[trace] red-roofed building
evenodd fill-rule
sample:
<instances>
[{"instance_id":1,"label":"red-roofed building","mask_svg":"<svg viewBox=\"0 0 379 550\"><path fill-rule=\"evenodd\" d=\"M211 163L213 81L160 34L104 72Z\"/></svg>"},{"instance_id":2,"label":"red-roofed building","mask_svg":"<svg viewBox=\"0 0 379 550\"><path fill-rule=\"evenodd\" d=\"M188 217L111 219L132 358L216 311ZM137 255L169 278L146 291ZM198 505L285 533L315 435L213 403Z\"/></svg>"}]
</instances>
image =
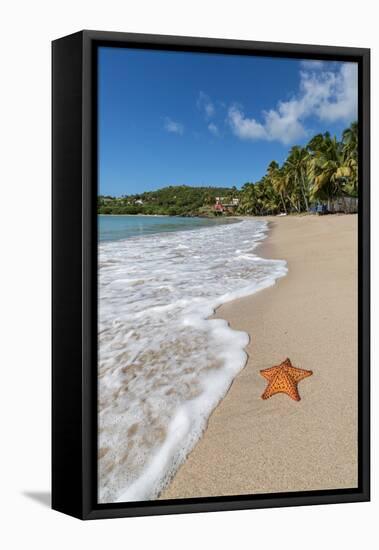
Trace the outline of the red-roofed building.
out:
<instances>
[{"instance_id":1,"label":"red-roofed building","mask_svg":"<svg viewBox=\"0 0 379 550\"><path fill-rule=\"evenodd\" d=\"M214 206L214 210L217 212L223 214L221 213L229 212L233 213L238 206L239 202L239 198L233 198L230 203L227 204L223 202L226 199L223 197L216 197Z\"/></svg>"}]
</instances>

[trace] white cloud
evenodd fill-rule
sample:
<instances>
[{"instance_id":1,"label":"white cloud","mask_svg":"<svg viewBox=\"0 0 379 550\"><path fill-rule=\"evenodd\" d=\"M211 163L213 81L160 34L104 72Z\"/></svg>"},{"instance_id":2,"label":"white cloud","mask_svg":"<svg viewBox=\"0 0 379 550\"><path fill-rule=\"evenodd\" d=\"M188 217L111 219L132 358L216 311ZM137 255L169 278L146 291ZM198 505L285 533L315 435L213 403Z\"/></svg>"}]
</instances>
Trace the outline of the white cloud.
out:
<instances>
[{"instance_id":1,"label":"white cloud","mask_svg":"<svg viewBox=\"0 0 379 550\"><path fill-rule=\"evenodd\" d=\"M217 126L217 125L212 122L208 124L208 130L215 136L219 136L219 130Z\"/></svg>"},{"instance_id":2,"label":"white cloud","mask_svg":"<svg viewBox=\"0 0 379 550\"><path fill-rule=\"evenodd\" d=\"M165 130L171 133L180 134L178 135L183 135L184 131L184 125L180 123L171 119L168 117L166 117L164 126Z\"/></svg>"},{"instance_id":3,"label":"white cloud","mask_svg":"<svg viewBox=\"0 0 379 550\"><path fill-rule=\"evenodd\" d=\"M267 133L265 127L254 119L250 119L246 118L243 112L237 105L233 105L228 112L228 117L233 131L239 138L244 139L267 139Z\"/></svg>"},{"instance_id":4,"label":"white cloud","mask_svg":"<svg viewBox=\"0 0 379 550\"><path fill-rule=\"evenodd\" d=\"M261 121L246 117L242 109L237 105L230 106L228 113L228 121L235 135L242 139L248 139L252 140L263 139L271 141L276 140L288 145L307 134L305 123L306 119L312 116L324 121L333 122L341 120L347 123L357 118L358 86L357 64L343 62L337 70L305 71L300 71L300 84L298 94L288 101L279 101L275 109L263 111Z\"/></svg>"},{"instance_id":5,"label":"white cloud","mask_svg":"<svg viewBox=\"0 0 379 550\"><path fill-rule=\"evenodd\" d=\"M197 106L199 110L203 112L206 118L208 119L214 116L215 112L215 107L208 95L201 91L200 90L199 96L197 102Z\"/></svg>"},{"instance_id":6,"label":"white cloud","mask_svg":"<svg viewBox=\"0 0 379 550\"><path fill-rule=\"evenodd\" d=\"M247 118L244 113L238 106L234 105L228 110L228 119L233 131L240 139L253 140L262 139L270 141L277 140L287 145L300 138L305 135L305 130L303 126L297 119L298 114L295 102L287 102L278 104L278 110L264 111L263 116L264 120L262 124L253 118Z\"/></svg>"},{"instance_id":7,"label":"white cloud","mask_svg":"<svg viewBox=\"0 0 379 550\"><path fill-rule=\"evenodd\" d=\"M300 63L301 67L308 70L315 70L322 69L324 66L324 62L320 60L302 60Z\"/></svg>"},{"instance_id":8,"label":"white cloud","mask_svg":"<svg viewBox=\"0 0 379 550\"><path fill-rule=\"evenodd\" d=\"M334 121L339 120L350 121L358 117L358 72L357 65L352 63L344 63L338 73L334 75L334 79L331 77L330 89L331 93L327 100L320 103L317 113L320 119L328 121Z\"/></svg>"}]
</instances>

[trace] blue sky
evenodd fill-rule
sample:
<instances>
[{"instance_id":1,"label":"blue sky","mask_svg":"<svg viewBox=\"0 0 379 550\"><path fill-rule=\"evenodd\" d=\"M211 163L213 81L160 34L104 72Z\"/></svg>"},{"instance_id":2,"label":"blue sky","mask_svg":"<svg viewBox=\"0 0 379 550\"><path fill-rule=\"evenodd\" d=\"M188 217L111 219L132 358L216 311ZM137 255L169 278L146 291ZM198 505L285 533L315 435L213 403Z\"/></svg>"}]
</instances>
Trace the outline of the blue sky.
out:
<instances>
[{"instance_id":1,"label":"blue sky","mask_svg":"<svg viewBox=\"0 0 379 550\"><path fill-rule=\"evenodd\" d=\"M118 48L99 48L99 193L118 196L152 190L169 185L241 186L248 181L256 181L263 176L271 160L283 161L292 145L305 143L316 133L328 131L339 136L344 128L357 118L357 66L351 63L307 61L259 57L155 51Z\"/></svg>"}]
</instances>

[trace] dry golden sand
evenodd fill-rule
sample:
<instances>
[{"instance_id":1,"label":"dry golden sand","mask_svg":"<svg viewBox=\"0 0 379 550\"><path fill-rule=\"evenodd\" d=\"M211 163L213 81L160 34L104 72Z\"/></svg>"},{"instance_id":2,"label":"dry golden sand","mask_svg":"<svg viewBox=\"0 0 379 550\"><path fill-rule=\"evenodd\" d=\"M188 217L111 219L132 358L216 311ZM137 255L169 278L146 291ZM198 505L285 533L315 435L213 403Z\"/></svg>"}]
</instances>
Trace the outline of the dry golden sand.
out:
<instances>
[{"instance_id":1,"label":"dry golden sand","mask_svg":"<svg viewBox=\"0 0 379 550\"><path fill-rule=\"evenodd\" d=\"M249 358L246 366L233 383L227 395L213 413L204 435L160 498L180 498L355 487L357 483L357 215L344 216L314 216L270 218L271 232L259 252L264 257L287 259L289 273L272 287L254 295L223 305L216 313L216 317L227 319L233 328L248 332L251 338L247 350ZM313 370L314 375L299 383L300 403L283 394L278 394L265 401L260 398L267 382L259 375L259 370L278 364L288 356L296 367Z\"/></svg>"}]
</instances>

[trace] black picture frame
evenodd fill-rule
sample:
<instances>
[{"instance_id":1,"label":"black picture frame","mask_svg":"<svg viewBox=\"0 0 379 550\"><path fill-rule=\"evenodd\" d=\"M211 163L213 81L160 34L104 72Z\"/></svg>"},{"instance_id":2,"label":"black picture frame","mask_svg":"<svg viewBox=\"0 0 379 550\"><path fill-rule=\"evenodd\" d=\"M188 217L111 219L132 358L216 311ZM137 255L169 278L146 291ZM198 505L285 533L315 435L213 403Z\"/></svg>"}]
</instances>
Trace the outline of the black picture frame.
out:
<instances>
[{"instance_id":1,"label":"black picture frame","mask_svg":"<svg viewBox=\"0 0 379 550\"><path fill-rule=\"evenodd\" d=\"M370 497L370 114L370 50L359 48L291 44L108 32L84 30L52 42L52 129L53 233L52 348L52 508L81 519L89 519L214 511L368 501ZM96 217L97 173L97 48L104 45L122 47L310 59L353 61L358 62L359 88L359 177L360 183L358 235L359 239L359 309L359 432L358 436L359 488L255 495L245 495L115 504L98 504L96 499L97 425L97 225Z\"/></svg>"}]
</instances>

